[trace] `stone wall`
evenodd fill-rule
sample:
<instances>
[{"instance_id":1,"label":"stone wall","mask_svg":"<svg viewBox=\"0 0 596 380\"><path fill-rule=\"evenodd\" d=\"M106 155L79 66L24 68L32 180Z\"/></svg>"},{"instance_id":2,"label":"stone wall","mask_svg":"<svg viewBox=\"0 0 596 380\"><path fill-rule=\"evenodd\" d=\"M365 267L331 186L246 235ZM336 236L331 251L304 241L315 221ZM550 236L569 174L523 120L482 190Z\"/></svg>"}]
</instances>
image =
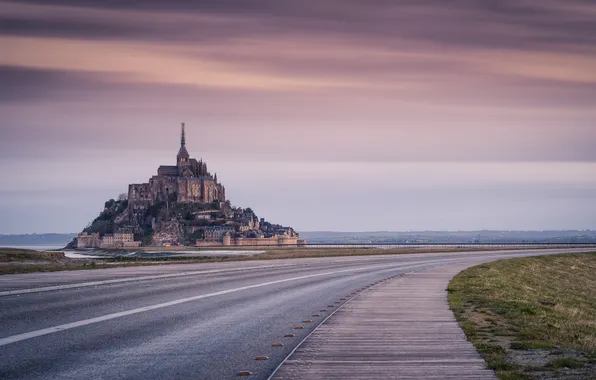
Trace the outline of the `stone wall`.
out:
<instances>
[{"instance_id":1,"label":"stone wall","mask_svg":"<svg viewBox=\"0 0 596 380\"><path fill-rule=\"evenodd\" d=\"M177 198L178 202L188 203L197 202L206 202L203 198L203 194L204 180L196 178L178 178L177 184L178 186L178 196Z\"/></svg>"},{"instance_id":2,"label":"stone wall","mask_svg":"<svg viewBox=\"0 0 596 380\"><path fill-rule=\"evenodd\" d=\"M223 245L222 242L213 241L209 241L197 240L195 244L195 246L200 247L208 247L221 246Z\"/></svg>"},{"instance_id":3,"label":"stone wall","mask_svg":"<svg viewBox=\"0 0 596 380\"><path fill-rule=\"evenodd\" d=\"M100 244L99 233L89 233L83 232L78 234L77 241L77 248L99 248Z\"/></svg>"},{"instance_id":4,"label":"stone wall","mask_svg":"<svg viewBox=\"0 0 596 380\"><path fill-rule=\"evenodd\" d=\"M128 199L129 203L151 203L153 200L152 192L148 183L142 184L130 184L129 186Z\"/></svg>"},{"instance_id":5,"label":"stone wall","mask_svg":"<svg viewBox=\"0 0 596 380\"><path fill-rule=\"evenodd\" d=\"M285 246L298 245L298 239L299 238L285 235L277 235L272 237L266 238L244 238L240 237L236 238L229 238L231 239L224 238L223 245L238 246Z\"/></svg>"},{"instance_id":6,"label":"stone wall","mask_svg":"<svg viewBox=\"0 0 596 380\"><path fill-rule=\"evenodd\" d=\"M151 190L152 196L154 202L159 201L166 201L168 197L172 194L177 194L178 190L178 182L177 177L158 176L154 176L149 180L149 185Z\"/></svg>"}]
</instances>

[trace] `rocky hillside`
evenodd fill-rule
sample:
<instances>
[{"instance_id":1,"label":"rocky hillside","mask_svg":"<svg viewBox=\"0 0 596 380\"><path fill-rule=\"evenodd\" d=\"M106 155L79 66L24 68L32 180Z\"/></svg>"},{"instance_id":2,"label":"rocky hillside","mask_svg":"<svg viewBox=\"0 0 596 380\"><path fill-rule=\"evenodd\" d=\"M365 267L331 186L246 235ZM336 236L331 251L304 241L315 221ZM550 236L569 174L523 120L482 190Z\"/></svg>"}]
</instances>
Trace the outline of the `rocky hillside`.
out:
<instances>
[{"instance_id":1,"label":"rocky hillside","mask_svg":"<svg viewBox=\"0 0 596 380\"><path fill-rule=\"evenodd\" d=\"M140 241L145 245L160 245L165 241L191 245L204 238L204 232L206 227L229 226L239 230L241 226L247 226L252 221L259 221L258 216L249 208L244 209L232 206L229 201L223 202L215 201L211 203L178 203L172 200L167 202L157 202L145 209L135 210L130 208L127 200L122 197L117 200L111 199L104 204L104 208L99 215L82 232L97 233L102 236L124 230L133 232L136 240ZM263 222L264 229L282 227L265 222ZM76 238L66 247L71 248L76 247Z\"/></svg>"}]
</instances>

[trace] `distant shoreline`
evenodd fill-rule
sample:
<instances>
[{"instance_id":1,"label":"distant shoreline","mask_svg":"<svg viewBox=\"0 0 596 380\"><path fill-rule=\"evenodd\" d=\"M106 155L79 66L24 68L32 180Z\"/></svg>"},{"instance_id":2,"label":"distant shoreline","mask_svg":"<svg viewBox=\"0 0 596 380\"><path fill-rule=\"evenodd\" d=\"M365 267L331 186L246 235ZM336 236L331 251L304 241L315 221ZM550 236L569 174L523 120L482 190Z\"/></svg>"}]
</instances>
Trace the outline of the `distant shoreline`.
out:
<instances>
[{"instance_id":1,"label":"distant shoreline","mask_svg":"<svg viewBox=\"0 0 596 380\"><path fill-rule=\"evenodd\" d=\"M547 244L551 243L566 244L596 243L596 230L585 229L587 230L522 230L516 231L494 230L460 231L387 231L365 232L317 231L306 231L300 232L300 238L305 239L308 243L321 244L381 244L385 243L402 244L463 244L524 243ZM0 234L0 246L15 247L53 247L49 249L62 249L78 235L74 233L49 233L47 234ZM167 250L181 250L189 247L178 248L169 246ZM143 247L143 249L152 249L165 247Z\"/></svg>"}]
</instances>

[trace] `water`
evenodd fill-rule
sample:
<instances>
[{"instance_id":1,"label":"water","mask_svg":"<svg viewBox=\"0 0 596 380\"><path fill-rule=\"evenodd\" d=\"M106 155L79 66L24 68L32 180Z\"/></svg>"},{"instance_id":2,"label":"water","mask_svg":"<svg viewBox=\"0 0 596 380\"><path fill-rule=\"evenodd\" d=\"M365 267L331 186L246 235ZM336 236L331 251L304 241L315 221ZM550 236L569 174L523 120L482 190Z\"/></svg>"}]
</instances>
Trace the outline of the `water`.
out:
<instances>
[{"instance_id":1,"label":"water","mask_svg":"<svg viewBox=\"0 0 596 380\"><path fill-rule=\"evenodd\" d=\"M216 257L220 256L223 257L261 254L265 251L258 250L193 250L183 251L175 250L169 251L166 249L158 249L150 251L145 251L121 252L118 256L156 257ZM102 255L95 255L92 253L106 253L101 251L95 252L63 250L64 246L50 245L33 245L11 246L0 246L0 248L6 248L25 249L39 251L54 251L63 252L67 258L85 258L89 259L94 258L104 258L112 256L112 254Z\"/></svg>"},{"instance_id":2,"label":"water","mask_svg":"<svg viewBox=\"0 0 596 380\"><path fill-rule=\"evenodd\" d=\"M145 253L152 254L159 253L163 253L170 257L200 257L211 256L209 257L222 256L226 257L229 256L235 256L252 255L264 253L266 251L246 250L186 250L182 252L178 251L145 251Z\"/></svg>"},{"instance_id":3,"label":"water","mask_svg":"<svg viewBox=\"0 0 596 380\"><path fill-rule=\"evenodd\" d=\"M81 258L85 259L96 258L105 258L105 256L99 256L87 254L81 254L76 252L68 251L63 251L63 252L67 258L74 258L76 259Z\"/></svg>"},{"instance_id":4,"label":"water","mask_svg":"<svg viewBox=\"0 0 596 380\"><path fill-rule=\"evenodd\" d=\"M23 249L41 251L58 250L62 250L63 247L64 249L64 245L15 245L11 246L7 245L0 245L0 248L6 248Z\"/></svg>"},{"instance_id":5,"label":"water","mask_svg":"<svg viewBox=\"0 0 596 380\"><path fill-rule=\"evenodd\" d=\"M4 246L0 245L0 248L8 248L23 249L39 251L41 252L46 251L52 251L63 252L67 258L100 258L103 256L98 256L78 253L73 251L63 250L64 246L62 245L59 246L55 245L33 245L11 246Z\"/></svg>"}]
</instances>

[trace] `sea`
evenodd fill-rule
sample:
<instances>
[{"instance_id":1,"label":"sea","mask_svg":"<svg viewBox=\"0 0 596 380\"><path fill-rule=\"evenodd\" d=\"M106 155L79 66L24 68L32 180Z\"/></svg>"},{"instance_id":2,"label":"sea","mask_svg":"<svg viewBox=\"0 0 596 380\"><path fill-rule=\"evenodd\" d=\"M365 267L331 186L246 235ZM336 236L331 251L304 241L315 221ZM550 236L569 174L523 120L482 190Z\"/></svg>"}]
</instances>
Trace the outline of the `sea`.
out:
<instances>
[{"instance_id":1,"label":"sea","mask_svg":"<svg viewBox=\"0 0 596 380\"><path fill-rule=\"evenodd\" d=\"M6 245L0 245L0 248L7 248L24 249L42 251L49 251L56 250L61 251L64 247L64 245L12 245L14 246Z\"/></svg>"},{"instance_id":2,"label":"sea","mask_svg":"<svg viewBox=\"0 0 596 380\"><path fill-rule=\"evenodd\" d=\"M203 257L207 256L212 257L223 257L249 255L253 255L262 253L265 251L255 250L215 250L211 251L201 250L195 250L181 251L177 250L169 251L165 248L156 248L156 251L143 251L129 252L123 256L154 257L162 257L166 256L171 257ZM24 249L40 251L54 251L63 252L67 258L104 258L107 256L97 256L89 253L89 251L63 250L64 245L22 245L16 246L0 245L0 248L7 248Z\"/></svg>"}]
</instances>

